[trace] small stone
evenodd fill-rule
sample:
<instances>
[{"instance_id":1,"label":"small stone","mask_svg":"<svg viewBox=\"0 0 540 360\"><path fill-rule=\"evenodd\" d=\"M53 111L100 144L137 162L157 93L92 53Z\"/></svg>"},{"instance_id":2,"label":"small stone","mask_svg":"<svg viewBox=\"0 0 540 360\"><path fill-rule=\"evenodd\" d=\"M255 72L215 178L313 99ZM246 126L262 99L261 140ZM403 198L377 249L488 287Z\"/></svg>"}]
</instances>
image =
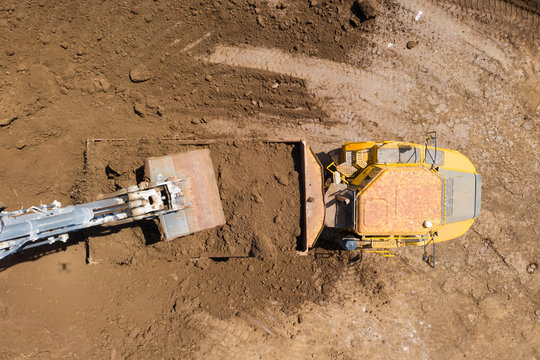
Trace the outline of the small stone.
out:
<instances>
[{"instance_id":1,"label":"small stone","mask_svg":"<svg viewBox=\"0 0 540 360\"><path fill-rule=\"evenodd\" d=\"M140 329L136 327L137 328L135 328L131 331L130 336L131 338L135 338L139 335L140 331Z\"/></svg>"},{"instance_id":2,"label":"small stone","mask_svg":"<svg viewBox=\"0 0 540 360\"><path fill-rule=\"evenodd\" d=\"M262 196L258 193L254 193L253 196L253 200L257 203L263 203L264 200L263 200Z\"/></svg>"},{"instance_id":3,"label":"small stone","mask_svg":"<svg viewBox=\"0 0 540 360\"><path fill-rule=\"evenodd\" d=\"M297 316L297 323L300 324L303 322L303 314L302 316L301 314Z\"/></svg>"},{"instance_id":4,"label":"small stone","mask_svg":"<svg viewBox=\"0 0 540 360\"><path fill-rule=\"evenodd\" d=\"M360 26L360 21L356 18L351 18L350 21L350 25L354 28L358 28L356 27Z\"/></svg>"},{"instance_id":5,"label":"small stone","mask_svg":"<svg viewBox=\"0 0 540 360\"><path fill-rule=\"evenodd\" d=\"M83 56L85 53L84 47L80 46L76 49L76 55L79 56Z\"/></svg>"},{"instance_id":6,"label":"small stone","mask_svg":"<svg viewBox=\"0 0 540 360\"><path fill-rule=\"evenodd\" d=\"M135 67L131 70L129 74L131 81L137 83L146 81L150 79L151 79L151 74L147 67L144 65L140 64Z\"/></svg>"},{"instance_id":7,"label":"small stone","mask_svg":"<svg viewBox=\"0 0 540 360\"><path fill-rule=\"evenodd\" d=\"M356 0L353 4L352 9L353 13L362 21L374 18L379 14L378 5L376 0Z\"/></svg>"},{"instance_id":8,"label":"small stone","mask_svg":"<svg viewBox=\"0 0 540 360\"><path fill-rule=\"evenodd\" d=\"M150 14L148 14L144 16L145 22L149 23L150 22L152 21L152 15Z\"/></svg>"},{"instance_id":9,"label":"small stone","mask_svg":"<svg viewBox=\"0 0 540 360\"><path fill-rule=\"evenodd\" d=\"M38 40L44 45L45 45L49 44L50 40L50 36L46 34L42 34L38 36Z\"/></svg>"},{"instance_id":10,"label":"small stone","mask_svg":"<svg viewBox=\"0 0 540 360\"><path fill-rule=\"evenodd\" d=\"M9 50L5 50L7 51L5 52L7 56L13 56L15 53L16 52L12 49L7 49Z\"/></svg>"},{"instance_id":11,"label":"small stone","mask_svg":"<svg viewBox=\"0 0 540 360\"><path fill-rule=\"evenodd\" d=\"M164 114L165 109L164 108L162 105L158 105L156 112L158 115L158 116L162 117Z\"/></svg>"},{"instance_id":12,"label":"small stone","mask_svg":"<svg viewBox=\"0 0 540 360\"><path fill-rule=\"evenodd\" d=\"M276 224L281 224L285 221L285 217L283 213L281 212L280 212L274 217L273 222Z\"/></svg>"},{"instance_id":13,"label":"small stone","mask_svg":"<svg viewBox=\"0 0 540 360\"><path fill-rule=\"evenodd\" d=\"M67 49L69 46L67 42L61 42L60 45L63 49Z\"/></svg>"},{"instance_id":14,"label":"small stone","mask_svg":"<svg viewBox=\"0 0 540 360\"><path fill-rule=\"evenodd\" d=\"M154 97L150 96L146 96L146 106L150 108L151 109L157 109L159 105Z\"/></svg>"},{"instance_id":15,"label":"small stone","mask_svg":"<svg viewBox=\"0 0 540 360\"><path fill-rule=\"evenodd\" d=\"M214 79L213 78L212 76L208 74L208 75L205 76L205 80L208 82L210 82Z\"/></svg>"},{"instance_id":16,"label":"small stone","mask_svg":"<svg viewBox=\"0 0 540 360\"><path fill-rule=\"evenodd\" d=\"M144 117L145 107L142 103L136 102L133 107L134 111L138 116L143 117Z\"/></svg>"},{"instance_id":17,"label":"small stone","mask_svg":"<svg viewBox=\"0 0 540 360\"><path fill-rule=\"evenodd\" d=\"M410 40L412 41L408 41L406 45L407 49L411 49L418 45L417 41L416 41Z\"/></svg>"},{"instance_id":18,"label":"small stone","mask_svg":"<svg viewBox=\"0 0 540 360\"><path fill-rule=\"evenodd\" d=\"M204 259L197 259L195 262L195 267L199 268L204 271L205 270L207 270L209 266L209 262Z\"/></svg>"},{"instance_id":19,"label":"small stone","mask_svg":"<svg viewBox=\"0 0 540 360\"><path fill-rule=\"evenodd\" d=\"M28 68L28 66L26 64L22 63L17 65L16 70L18 72L23 72L27 70Z\"/></svg>"},{"instance_id":20,"label":"small stone","mask_svg":"<svg viewBox=\"0 0 540 360\"><path fill-rule=\"evenodd\" d=\"M318 0L310 0L309 2L309 6L312 7L314 7L318 5L319 4Z\"/></svg>"},{"instance_id":21,"label":"small stone","mask_svg":"<svg viewBox=\"0 0 540 360\"><path fill-rule=\"evenodd\" d=\"M536 263L532 263L528 265L527 269L527 273L532 274L534 273L537 268L537 264Z\"/></svg>"},{"instance_id":22,"label":"small stone","mask_svg":"<svg viewBox=\"0 0 540 360\"><path fill-rule=\"evenodd\" d=\"M289 184L289 182L285 175L280 174L276 174L274 175L279 184L283 185L284 186L288 186Z\"/></svg>"},{"instance_id":23,"label":"small stone","mask_svg":"<svg viewBox=\"0 0 540 360\"><path fill-rule=\"evenodd\" d=\"M264 18L260 15L258 15L257 18L257 23L262 27L266 26L265 25Z\"/></svg>"},{"instance_id":24,"label":"small stone","mask_svg":"<svg viewBox=\"0 0 540 360\"><path fill-rule=\"evenodd\" d=\"M107 92L111 86L107 79L103 78L101 78L97 81L99 81L99 84L104 92Z\"/></svg>"},{"instance_id":25,"label":"small stone","mask_svg":"<svg viewBox=\"0 0 540 360\"><path fill-rule=\"evenodd\" d=\"M6 209L7 207L5 204L0 201L0 212Z\"/></svg>"},{"instance_id":26,"label":"small stone","mask_svg":"<svg viewBox=\"0 0 540 360\"><path fill-rule=\"evenodd\" d=\"M271 86L273 90L274 89L277 89L279 87L279 83L275 82L277 83L275 83Z\"/></svg>"},{"instance_id":27,"label":"small stone","mask_svg":"<svg viewBox=\"0 0 540 360\"><path fill-rule=\"evenodd\" d=\"M536 316L540 316L540 309L536 309L534 312ZM1 202L0 204L0 209L1 207Z\"/></svg>"},{"instance_id":28,"label":"small stone","mask_svg":"<svg viewBox=\"0 0 540 360\"><path fill-rule=\"evenodd\" d=\"M21 150L26 147L27 144L26 143L23 139L19 139L16 144L15 147L19 150Z\"/></svg>"}]
</instances>

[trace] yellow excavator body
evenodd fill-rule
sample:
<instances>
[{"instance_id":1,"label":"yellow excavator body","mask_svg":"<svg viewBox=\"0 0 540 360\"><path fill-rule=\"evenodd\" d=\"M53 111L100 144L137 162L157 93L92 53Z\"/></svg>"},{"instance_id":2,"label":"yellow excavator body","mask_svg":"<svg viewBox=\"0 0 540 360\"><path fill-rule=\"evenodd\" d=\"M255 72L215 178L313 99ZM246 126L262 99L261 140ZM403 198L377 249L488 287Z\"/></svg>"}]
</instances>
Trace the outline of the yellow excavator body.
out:
<instances>
[{"instance_id":1,"label":"yellow excavator body","mask_svg":"<svg viewBox=\"0 0 540 360\"><path fill-rule=\"evenodd\" d=\"M481 177L470 160L458 151L436 148L436 134L428 132L426 144L422 145L405 142L388 141L380 142L348 142L343 145L338 157L327 167L332 179L326 183L325 196L325 223L327 227L339 229L342 235L341 243L344 248L351 250L358 248L375 251L408 245L424 246L428 244L450 240L462 235L470 228L480 212L481 190Z\"/></svg>"}]
</instances>

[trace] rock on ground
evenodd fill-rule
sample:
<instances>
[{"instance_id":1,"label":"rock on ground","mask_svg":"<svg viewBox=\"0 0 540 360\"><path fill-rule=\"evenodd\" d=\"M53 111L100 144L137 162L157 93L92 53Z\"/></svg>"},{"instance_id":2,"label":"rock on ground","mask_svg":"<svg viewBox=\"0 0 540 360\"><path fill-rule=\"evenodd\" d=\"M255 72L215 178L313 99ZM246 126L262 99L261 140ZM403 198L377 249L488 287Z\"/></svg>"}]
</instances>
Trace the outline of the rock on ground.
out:
<instances>
[{"instance_id":1,"label":"rock on ground","mask_svg":"<svg viewBox=\"0 0 540 360\"><path fill-rule=\"evenodd\" d=\"M143 82L148 80L151 79L151 74L147 67L144 65L140 64L135 67L131 70L129 74L131 81L132 81L136 83Z\"/></svg>"},{"instance_id":2,"label":"rock on ground","mask_svg":"<svg viewBox=\"0 0 540 360\"><path fill-rule=\"evenodd\" d=\"M378 3L374 0L355 0L354 5L353 3L352 9L353 13L362 21L374 18L379 14Z\"/></svg>"}]
</instances>

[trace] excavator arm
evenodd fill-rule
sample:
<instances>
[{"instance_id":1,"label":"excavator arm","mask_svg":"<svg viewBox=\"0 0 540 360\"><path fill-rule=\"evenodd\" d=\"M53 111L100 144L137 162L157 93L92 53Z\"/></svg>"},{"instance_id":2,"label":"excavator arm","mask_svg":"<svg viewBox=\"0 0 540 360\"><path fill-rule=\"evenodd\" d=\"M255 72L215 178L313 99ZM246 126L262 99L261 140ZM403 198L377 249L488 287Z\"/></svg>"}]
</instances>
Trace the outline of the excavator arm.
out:
<instances>
[{"instance_id":1,"label":"excavator arm","mask_svg":"<svg viewBox=\"0 0 540 360\"><path fill-rule=\"evenodd\" d=\"M93 202L63 207L56 201L49 205L42 205L11 212L0 212L0 260L21 250L57 242L66 242L70 233L83 229L107 225L118 225L145 219L158 219L163 240L169 240L201 230L223 225L225 221L213 169L208 150L193 151L149 159L147 163L147 171L150 175L150 181L129 187L104 196Z\"/></svg>"}]
</instances>

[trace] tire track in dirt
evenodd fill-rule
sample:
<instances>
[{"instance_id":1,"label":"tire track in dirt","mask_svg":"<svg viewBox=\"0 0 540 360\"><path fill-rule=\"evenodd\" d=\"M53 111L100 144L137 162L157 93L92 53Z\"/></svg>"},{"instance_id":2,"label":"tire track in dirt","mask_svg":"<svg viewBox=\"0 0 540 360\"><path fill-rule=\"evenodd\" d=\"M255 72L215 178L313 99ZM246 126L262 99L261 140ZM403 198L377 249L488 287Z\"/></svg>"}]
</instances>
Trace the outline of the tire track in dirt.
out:
<instances>
[{"instance_id":1,"label":"tire track in dirt","mask_svg":"<svg viewBox=\"0 0 540 360\"><path fill-rule=\"evenodd\" d=\"M402 71L412 72L424 68L429 69L429 77L438 76L442 81L429 83L434 85L438 93L447 94L447 84L451 84L454 88L452 92L459 96L463 95L459 88L462 87L476 95L480 102L484 99L487 86L486 78L495 80L509 92L520 88L524 89L525 97L529 97L537 85L539 57L538 48L525 33L509 39L508 34L504 31L505 25L491 21L486 23L468 15L457 2L468 4L470 12L474 12L471 7L502 8L508 6L512 15L511 4L505 5L499 0L471 2L457 1L440 4L436 1L410 0L400 0L400 5L406 12L411 13L423 8L424 16L421 21L410 26L410 31L426 46L414 51L395 51L405 59L400 64L416 63L418 67L406 68ZM439 41L433 41L433 29ZM534 108L535 101L531 100L530 107ZM529 12L530 16L539 17L532 12Z\"/></svg>"},{"instance_id":2,"label":"tire track in dirt","mask_svg":"<svg viewBox=\"0 0 540 360\"><path fill-rule=\"evenodd\" d=\"M454 10L446 10L434 3L418 0L401 0L400 3L406 10L413 12L423 8L424 16L423 20L426 24L419 23L415 28L415 32L418 32L429 39L428 33L435 29L437 30L437 34L446 45L443 50L451 50L453 57L449 58L438 59L438 62L447 63L453 68L452 74L456 71L465 73L469 71L471 66L478 65L465 55L469 53L462 50L464 45L471 48L473 54L481 55L484 54L490 59L500 65L504 71L508 71L512 66L512 61L507 52L494 41L487 38L476 29L466 24L456 22L448 12L452 13ZM489 72L495 73L500 70L495 66L486 63L483 67ZM459 78L466 79L467 75ZM453 4L449 4L453 7L457 7ZM448 29L454 29L450 33Z\"/></svg>"},{"instance_id":3,"label":"tire track in dirt","mask_svg":"<svg viewBox=\"0 0 540 360\"><path fill-rule=\"evenodd\" d=\"M291 55L276 49L249 47L232 47L219 45L214 52L203 60L211 63L255 69L277 73L304 79L309 90L314 93L318 100L317 104L335 121L351 125L356 125L361 121L365 127L381 127L390 131L397 128L403 127L402 116L403 112L407 110L412 100L411 87L414 79L406 79L408 74L387 73L363 70L354 66L323 59L298 55ZM383 121L378 121L381 111L388 115ZM398 97L391 96L397 92L402 95ZM370 119L376 124L370 124L366 119Z\"/></svg>"},{"instance_id":4,"label":"tire track in dirt","mask_svg":"<svg viewBox=\"0 0 540 360\"><path fill-rule=\"evenodd\" d=\"M504 0L452 0L443 2L435 0L440 6L446 8L450 14L457 18L463 19L464 15L482 19L486 21L486 17L493 22L515 35L533 40L539 40L540 22L540 13L533 9L529 9L523 6ZM498 35L503 35L501 30L497 30L496 27L491 26L488 33L492 36L498 32Z\"/></svg>"}]
</instances>

